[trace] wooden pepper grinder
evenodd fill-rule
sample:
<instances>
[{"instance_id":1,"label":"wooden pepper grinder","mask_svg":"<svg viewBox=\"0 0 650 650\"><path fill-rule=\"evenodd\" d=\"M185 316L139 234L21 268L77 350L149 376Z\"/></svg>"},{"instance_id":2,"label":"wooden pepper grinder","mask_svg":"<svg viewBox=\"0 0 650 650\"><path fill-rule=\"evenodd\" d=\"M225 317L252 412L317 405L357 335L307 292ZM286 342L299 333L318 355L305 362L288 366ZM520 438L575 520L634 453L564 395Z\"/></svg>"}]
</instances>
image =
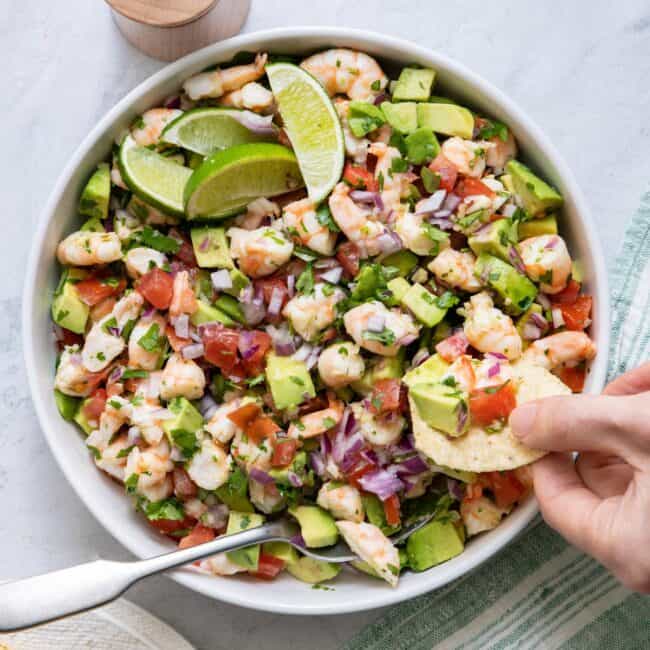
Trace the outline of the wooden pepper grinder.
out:
<instances>
[{"instance_id":1,"label":"wooden pepper grinder","mask_svg":"<svg viewBox=\"0 0 650 650\"><path fill-rule=\"evenodd\" d=\"M121 32L130 43L148 55L161 60L171 61L209 44L232 36L239 32L247 17L250 7L250 0L106 0L113 12L114 19Z\"/></svg>"}]
</instances>

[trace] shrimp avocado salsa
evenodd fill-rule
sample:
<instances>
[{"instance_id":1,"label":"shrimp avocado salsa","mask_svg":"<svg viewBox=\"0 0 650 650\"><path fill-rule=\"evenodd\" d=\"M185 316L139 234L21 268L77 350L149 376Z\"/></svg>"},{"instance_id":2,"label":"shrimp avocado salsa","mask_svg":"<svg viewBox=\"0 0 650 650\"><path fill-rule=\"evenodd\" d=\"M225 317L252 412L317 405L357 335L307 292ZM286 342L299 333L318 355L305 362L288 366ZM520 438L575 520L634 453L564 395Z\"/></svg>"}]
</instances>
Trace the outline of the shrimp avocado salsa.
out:
<instances>
[{"instance_id":1,"label":"shrimp avocado salsa","mask_svg":"<svg viewBox=\"0 0 650 650\"><path fill-rule=\"evenodd\" d=\"M520 445L509 431L508 416L517 404L540 397L582 390L587 363L597 352L588 334L592 298L581 293L581 276L561 235L563 197L517 159L517 144L507 125L435 94L436 70L408 66L390 80L376 59L355 50L331 49L298 61L262 54L188 78L180 92L142 114L117 138L111 161L101 162L80 195L80 227L58 244L57 256L63 270L51 307L60 354L53 387L62 418L78 423L96 466L122 485L149 524L184 548L253 526L278 515L294 518L298 545L316 548L333 545L341 535L360 558L354 567L395 586L402 570L424 571L461 553L469 538L496 527L532 488L526 465L543 454ZM313 584L336 577L341 567L303 557L289 544L272 543L215 556L200 562L200 570L221 576L246 573L268 581L285 570L300 580ZM399 547L389 537L416 517L434 513L434 518Z\"/></svg>"}]
</instances>

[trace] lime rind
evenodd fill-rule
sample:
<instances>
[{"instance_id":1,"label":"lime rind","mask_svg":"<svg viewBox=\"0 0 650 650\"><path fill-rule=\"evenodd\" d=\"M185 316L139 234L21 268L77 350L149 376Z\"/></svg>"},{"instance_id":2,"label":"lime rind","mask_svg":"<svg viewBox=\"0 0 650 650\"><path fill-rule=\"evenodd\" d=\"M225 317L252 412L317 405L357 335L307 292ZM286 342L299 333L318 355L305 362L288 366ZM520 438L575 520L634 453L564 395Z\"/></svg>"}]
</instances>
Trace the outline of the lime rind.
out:
<instances>
[{"instance_id":1,"label":"lime rind","mask_svg":"<svg viewBox=\"0 0 650 650\"><path fill-rule=\"evenodd\" d=\"M277 63L266 66L268 78L287 132L298 161L311 200L317 203L325 199L339 180L341 176L345 159L343 131L335 108L326 91L316 78L301 68L290 63Z\"/></svg>"}]
</instances>

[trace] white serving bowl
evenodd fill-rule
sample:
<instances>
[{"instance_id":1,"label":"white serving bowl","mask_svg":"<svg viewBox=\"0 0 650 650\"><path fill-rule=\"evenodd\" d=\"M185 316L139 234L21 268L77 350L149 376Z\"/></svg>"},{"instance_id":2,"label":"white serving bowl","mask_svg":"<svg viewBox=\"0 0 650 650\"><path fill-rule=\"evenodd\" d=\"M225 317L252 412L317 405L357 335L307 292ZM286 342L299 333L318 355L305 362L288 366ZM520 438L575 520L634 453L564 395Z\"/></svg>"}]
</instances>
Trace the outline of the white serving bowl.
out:
<instances>
[{"instance_id":1,"label":"white serving bowl","mask_svg":"<svg viewBox=\"0 0 650 650\"><path fill-rule=\"evenodd\" d=\"M173 549L173 544L145 524L119 486L96 469L76 427L59 417L52 393L56 351L53 343L49 304L61 270L55 261L55 247L64 235L80 227L77 204L81 188L97 164L108 157L115 135L128 126L136 116L176 91L188 77L215 63L228 61L239 51L266 51L305 54L331 46L355 48L396 64L419 63L437 70L436 93L450 95L463 103L507 123L517 139L524 159L559 188L566 201L560 230L568 241L572 255L583 263L586 291L595 297L592 334L600 350L587 379L586 390L599 392L605 381L609 335L609 306L607 278L601 250L584 198L568 168L544 134L518 107L489 83L443 54L381 34L341 28L308 27L279 29L243 35L198 51L162 69L129 93L99 122L75 152L58 181L46 205L34 239L25 284L23 310L23 340L29 381L38 417L54 456L74 489L105 529L138 557L153 556ZM175 581L212 598L255 609L288 614L335 614L370 609L402 601L437 588L471 571L512 541L537 514L536 501L532 498L520 506L496 529L471 541L463 554L426 572L404 574L395 590L384 583L351 571L342 572L332 591L315 590L285 574L269 584L243 577L219 578L203 575L190 569L174 570L171 575Z\"/></svg>"}]
</instances>

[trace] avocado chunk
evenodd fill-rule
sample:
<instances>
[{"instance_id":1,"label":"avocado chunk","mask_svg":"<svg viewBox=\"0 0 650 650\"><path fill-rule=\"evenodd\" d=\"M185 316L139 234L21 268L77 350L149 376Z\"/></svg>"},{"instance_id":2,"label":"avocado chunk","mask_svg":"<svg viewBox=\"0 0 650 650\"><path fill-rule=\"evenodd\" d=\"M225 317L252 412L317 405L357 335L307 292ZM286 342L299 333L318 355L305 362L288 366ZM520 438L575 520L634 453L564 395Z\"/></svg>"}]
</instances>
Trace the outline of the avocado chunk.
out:
<instances>
[{"instance_id":1,"label":"avocado chunk","mask_svg":"<svg viewBox=\"0 0 650 650\"><path fill-rule=\"evenodd\" d=\"M458 470L450 468L446 466L439 466L433 465L432 467L433 471L438 471L443 473L462 482L470 484L476 482L477 478L477 473L465 470Z\"/></svg>"},{"instance_id":2,"label":"avocado chunk","mask_svg":"<svg viewBox=\"0 0 650 650\"><path fill-rule=\"evenodd\" d=\"M334 545L338 539L338 531L333 518L328 512L318 506L304 505L289 509L290 514L296 518L301 528L301 534L308 548L319 548Z\"/></svg>"},{"instance_id":3,"label":"avocado chunk","mask_svg":"<svg viewBox=\"0 0 650 650\"><path fill-rule=\"evenodd\" d=\"M292 462L286 467L270 469L268 473L274 480L278 484L285 486L291 486L292 484L288 474L292 473L302 480L304 486L313 485L313 474L310 474L307 459L306 451L300 449L296 454Z\"/></svg>"},{"instance_id":4,"label":"avocado chunk","mask_svg":"<svg viewBox=\"0 0 650 650\"><path fill-rule=\"evenodd\" d=\"M465 393L443 383L425 382L411 385L409 389L409 394L418 410L419 415L428 425L451 436L459 436L467 431L469 424L467 397Z\"/></svg>"},{"instance_id":5,"label":"avocado chunk","mask_svg":"<svg viewBox=\"0 0 650 650\"><path fill-rule=\"evenodd\" d=\"M79 426L86 435L90 435L94 427L90 423L86 414L84 407L90 402L91 398L85 398L81 403L76 413L73 417L74 422Z\"/></svg>"},{"instance_id":6,"label":"avocado chunk","mask_svg":"<svg viewBox=\"0 0 650 650\"><path fill-rule=\"evenodd\" d=\"M218 227L203 227L199 228L192 228L190 232L193 249L199 267L204 268L219 268L232 269L234 267L225 233L225 229Z\"/></svg>"},{"instance_id":7,"label":"avocado chunk","mask_svg":"<svg viewBox=\"0 0 650 650\"><path fill-rule=\"evenodd\" d=\"M361 379L351 384L353 390L362 395L367 395L373 390L373 386L378 380L400 378L403 373L403 355L401 354L395 357L383 357L376 359L372 365L367 369Z\"/></svg>"},{"instance_id":8,"label":"avocado chunk","mask_svg":"<svg viewBox=\"0 0 650 650\"><path fill-rule=\"evenodd\" d=\"M282 357L270 353L267 358L266 375L267 382L270 388L275 406L278 410L294 407L315 396L315 390L311 376L304 362L296 360L290 357Z\"/></svg>"},{"instance_id":9,"label":"avocado chunk","mask_svg":"<svg viewBox=\"0 0 650 650\"><path fill-rule=\"evenodd\" d=\"M73 421L80 407L81 399L67 395L54 388L54 397L57 408L61 416L68 421Z\"/></svg>"},{"instance_id":10,"label":"avocado chunk","mask_svg":"<svg viewBox=\"0 0 650 650\"><path fill-rule=\"evenodd\" d=\"M355 137L360 138L382 126L386 121L384 114L380 108L371 103L354 100L349 103L348 116L348 121L350 129Z\"/></svg>"},{"instance_id":11,"label":"avocado chunk","mask_svg":"<svg viewBox=\"0 0 650 650\"><path fill-rule=\"evenodd\" d=\"M378 527L387 536L391 535L398 531L401 527L400 525L395 526L391 526L387 524L383 503L375 494L365 493L362 496L362 501L368 522Z\"/></svg>"},{"instance_id":12,"label":"avocado chunk","mask_svg":"<svg viewBox=\"0 0 650 650\"><path fill-rule=\"evenodd\" d=\"M245 317L241 305L237 299L232 296L225 294L221 294L214 303L215 308L219 309L222 313L243 324L245 324Z\"/></svg>"},{"instance_id":13,"label":"avocado chunk","mask_svg":"<svg viewBox=\"0 0 650 650\"><path fill-rule=\"evenodd\" d=\"M477 256L484 252L497 257L507 262L509 259L509 251L512 245L518 242L517 229L517 223L509 219L499 219L481 228L468 238L468 243L470 248Z\"/></svg>"},{"instance_id":14,"label":"avocado chunk","mask_svg":"<svg viewBox=\"0 0 650 650\"><path fill-rule=\"evenodd\" d=\"M520 199L526 212L535 217L542 216L551 211L560 207L563 203L563 198L556 190L532 172L527 166L516 160L511 160L506 165L506 170L511 178L514 192Z\"/></svg>"},{"instance_id":15,"label":"avocado chunk","mask_svg":"<svg viewBox=\"0 0 650 650\"><path fill-rule=\"evenodd\" d=\"M268 542L263 544L262 545L262 552L267 555L269 555L283 561L288 565L298 562L299 556L296 550L287 542Z\"/></svg>"},{"instance_id":16,"label":"avocado chunk","mask_svg":"<svg viewBox=\"0 0 650 650\"><path fill-rule=\"evenodd\" d=\"M408 161L415 165L421 165L430 162L437 156L440 151L440 145L433 131L425 127L417 129L405 137L405 143L407 151L406 156Z\"/></svg>"},{"instance_id":17,"label":"avocado chunk","mask_svg":"<svg viewBox=\"0 0 650 650\"><path fill-rule=\"evenodd\" d=\"M463 541L454 523L433 520L424 526L409 537L406 547L408 558L409 567L415 571L423 571L448 560L462 553L464 546Z\"/></svg>"},{"instance_id":18,"label":"avocado chunk","mask_svg":"<svg viewBox=\"0 0 650 650\"><path fill-rule=\"evenodd\" d=\"M261 526L264 522L264 517L260 514L244 512L240 512L231 510L229 514L226 535L234 534L242 531ZM244 567L250 571L257 571L258 567L260 551L260 544L227 552L226 554L229 560L238 565Z\"/></svg>"},{"instance_id":19,"label":"avocado chunk","mask_svg":"<svg viewBox=\"0 0 650 650\"><path fill-rule=\"evenodd\" d=\"M229 271L232 284L232 288L223 291L225 293L234 297L238 298L240 294L242 289L243 289L250 284L249 278L238 269L234 268Z\"/></svg>"},{"instance_id":20,"label":"avocado chunk","mask_svg":"<svg viewBox=\"0 0 650 650\"><path fill-rule=\"evenodd\" d=\"M544 217L527 220L519 223L518 230L519 240L523 240L532 237L547 235L555 235L558 233L557 218L555 214L551 214Z\"/></svg>"},{"instance_id":21,"label":"avocado chunk","mask_svg":"<svg viewBox=\"0 0 650 650\"><path fill-rule=\"evenodd\" d=\"M474 126L474 118L472 114L468 109L454 104L432 103L419 103L417 106L417 115L418 127L424 127L432 130L437 133L469 139L472 137Z\"/></svg>"},{"instance_id":22,"label":"avocado chunk","mask_svg":"<svg viewBox=\"0 0 650 650\"><path fill-rule=\"evenodd\" d=\"M433 327L443 320L448 310L438 306L437 297L430 292L423 286L415 282L401 298L400 302L404 307L408 308L419 321L428 327Z\"/></svg>"},{"instance_id":23,"label":"avocado chunk","mask_svg":"<svg viewBox=\"0 0 650 650\"><path fill-rule=\"evenodd\" d=\"M524 275L520 273L511 265L498 258L482 252L477 259L474 272L476 276L487 283L502 299L507 311L516 315L522 313L527 310L534 300L538 292L536 286Z\"/></svg>"},{"instance_id":24,"label":"avocado chunk","mask_svg":"<svg viewBox=\"0 0 650 650\"><path fill-rule=\"evenodd\" d=\"M193 406L191 402L184 397L176 397L168 402L167 408L175 416L164 421L162 427L169 439L170 443L176 444L183 452L186 457L190 457L198 447L198 443L196 433L203 425L203 418L198 410Z\"/></svg>"},{"instance_id":25,"label":"avocado chunk","mask_svg":"<svg viewBox=\"0 0 650 650\"><path fill-rule=\"evenodd\" d=\"M382 102L381 108L390 126L396 131L403 134L407 134L416 130L418 126L417 115L417 105L413 102L406 102L398 104L389 102Z\"/></svg>"},{"instance_id":26,"label":"avocado chunk","mask_svg":"<svg viewBox=\"0 0 650 650\"><path fill-rule=\"evenodd\" d=\"M426 68L403 68L393 90L392 97L394 101L426 101L431 93L432 88L435 78L435 70Z\"/></svg>"},{"instance_id":27,"label":"avocado chunk","mask_svg":"<svg viewBox=\"0 0 650 650\"><path fill-rule=\"evenodd\" d=\"M341 565L313 559L309 557L303 556L293 563L287 565L287 570L292 576L301 581L311 584L316 584L333 579L338 575L341 570Z\"/></svg>"},{"instance_id":28,"label":"avocado chunk","mask_svg":"<svg viewBox=\"0 0 650 650\"><path fill-rule=\"evenodd\" d=\"M190 321L193 325L197 326L204 323L215 321L227 326L231 326L235 325L235 321L229 316L219 309L199 299L197 300L198 308L190 317Z\"/></svg>"},{"instance_id":29,"label":"avocado chunk","mask_svg":"<svg viewBox=\"0 0 650 650\"><path fill-rule=\"evenodd\" d=\"M79 210L80 214L93 218L102 219L106 219L108 215L110 196L110 188L111 184L109 167L107 163L100 163L82 191L79 203Z\"/></svg>"},{"instance_id":30,"label":"avocado chunk","mask_svg":"<svg viewBox=\"0 0 650 650\"><path fill-rule=\"evenodd\" d=\"M382 265L386 267L393 267L398 269L399 276L403 278L407 276L418 264L418 257L411 251L404 249L394 253L383 259Z\"/></svg>"},{"instance_id":31,"label":"avocado chunk","mask_svg":"<svg viewBox=\"0 0 650 650\"><path fill-rule=\"evenodd\" d=\"M82 225L80 229L81 231L94 232L105 232L105 229L100 218L96 216L88 218Z\"/></svg>"},{"instance_id":32,"label":"avocado chunk","mask_svg":"<svg viewBox=\"0 0 650 650\"><path fill-rule=\"evenodd\" d=\"M75 333L80 334L84 334L89 313L89 306L80 299L74 283L68 275L64 280L60 288L53 298L51 310L53 319L58 325Z\"/></svg>"},{"instance_id":33,"label":"avocado chunk","mask_svg":"<svg viewBox=\"0 0 650 650\"><path fill-rule=\"evenodd\" d=\"M215 492L220 501L227 505L232 510L248 513L254 512L254 508L248 498L248 478L238 466L231 473L227 482L216 490Z\"/></svg>"},{"instance_id":34,"label":"avocado chunk","mask_svg":"<svg viewBox=\"0 0 650 650\"><path fill-rule=\"evenodd\" d=\"M409 282L402 277L398 277L389 281L387 284L388 289L391 291L397 301L401 301L404 295L410 290L411 286Z\"/></svg>"},{"instance_id":35,"label":"avocado chunk","mask_svg":"<svg viewBox=\"0 0 650 650\"><path fill-rule=\"evenodd\" d=\"M439 382L446 373L450 365L436 353L428 358L423 363L409 371L401 381L409 387L417 383L432 382Z\"/></svg>"},{"instance_id":36,"label":"avocado chunk","mask_svg":"<svg viewBox=\"0 0 650 650\"><path fill-rule=\"evenodd\" d=\"M383 577L378 574L368 563L362 560L355 560L350 563L354 568L375 578L383 580Z\"/></svg>"}]
</instances>

